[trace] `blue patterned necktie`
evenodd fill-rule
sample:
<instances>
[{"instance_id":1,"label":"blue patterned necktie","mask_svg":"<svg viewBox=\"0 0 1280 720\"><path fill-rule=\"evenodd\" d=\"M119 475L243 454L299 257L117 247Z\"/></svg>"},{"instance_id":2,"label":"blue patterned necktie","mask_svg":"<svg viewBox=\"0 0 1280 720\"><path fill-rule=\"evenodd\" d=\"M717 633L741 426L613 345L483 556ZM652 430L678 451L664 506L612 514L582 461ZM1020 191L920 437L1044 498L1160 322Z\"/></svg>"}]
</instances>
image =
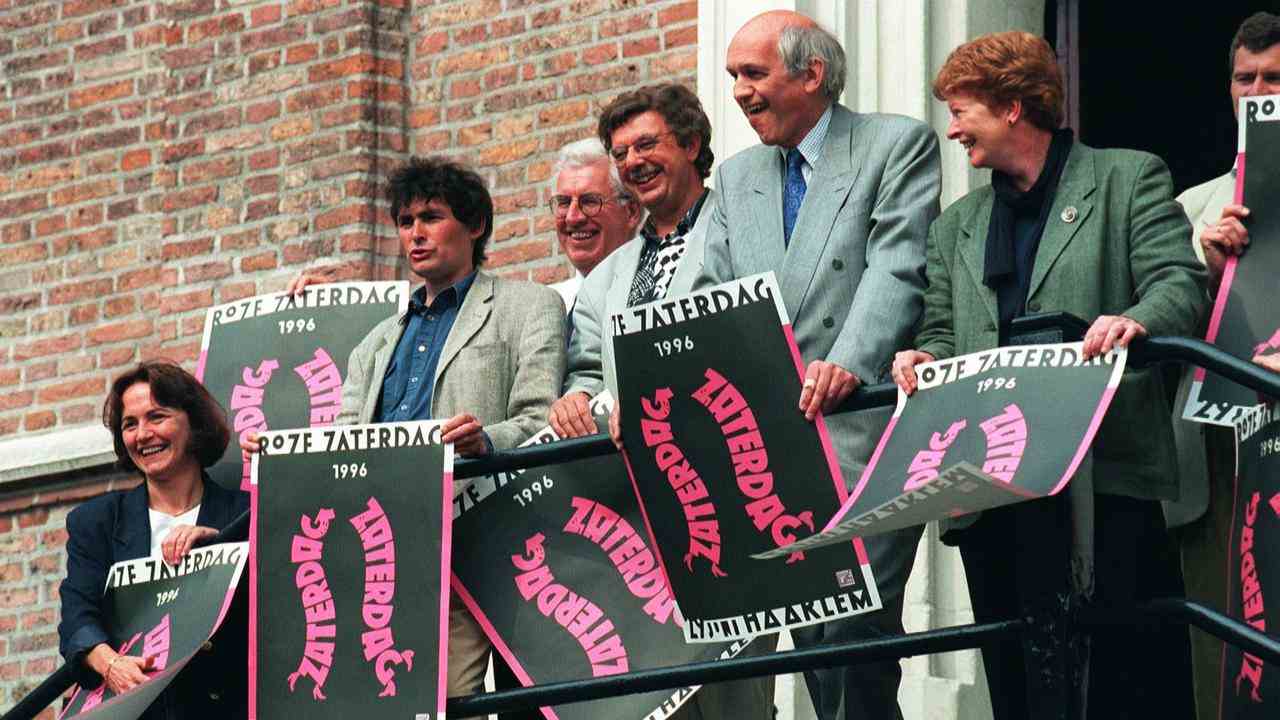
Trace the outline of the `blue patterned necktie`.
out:
<instances>
[{"instance_id":1,"label":"blue patterned necktie","mask_svg":"<svg viewBox=\"0 0 1280 720\"><path fill-rule=\"evenodd\" d=\"M789 242L794 225L807 188L802 169L804 158L800 151L796 148L792 148L787 152L786 159L787 168L784 182L783 205L783 216L784 246L789 246Z\"/></svg>"}]
</instances>

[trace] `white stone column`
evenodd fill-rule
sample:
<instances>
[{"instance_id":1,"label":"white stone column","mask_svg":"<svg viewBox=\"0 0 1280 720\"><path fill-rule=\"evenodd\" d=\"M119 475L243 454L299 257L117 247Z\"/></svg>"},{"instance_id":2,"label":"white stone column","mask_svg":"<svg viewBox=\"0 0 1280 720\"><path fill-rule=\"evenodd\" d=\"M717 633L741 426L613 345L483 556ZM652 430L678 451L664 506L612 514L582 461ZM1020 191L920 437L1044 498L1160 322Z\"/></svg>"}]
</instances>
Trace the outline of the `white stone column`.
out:
<instances>
[{"instance_id":1,"label":"white stone column","mask_svg":"<svg viewBox=\"0 0 1280 720\"><path fill-rule=\"evenodd\" d=\"M906 114L929 123L939 134L942 149L943 207L988 181L986 172L971 169L961 147L944 139L949 116L944 105L932 97L931 82L950 51L964 41L989 32L1012 29L1043 33L1044 0L699 0L698 94L713 124L712 146L718 162L758 141L732 98L732 82L724 68L728 42L749 18L770 9L793 9L811 16L842 40L848 60L848 75L843 103L856 111ZM989 718L991 711L978 652L968 651L904 660L904 678L899 697L905 716L910 719ZM929 526L921 542L907 590L904 620L908 632L973 622L959 552L938 542L936 526ZM779 678L778 705L780 720L807 720L814 715L801 677Z\"/></svg>"}]
</instances>

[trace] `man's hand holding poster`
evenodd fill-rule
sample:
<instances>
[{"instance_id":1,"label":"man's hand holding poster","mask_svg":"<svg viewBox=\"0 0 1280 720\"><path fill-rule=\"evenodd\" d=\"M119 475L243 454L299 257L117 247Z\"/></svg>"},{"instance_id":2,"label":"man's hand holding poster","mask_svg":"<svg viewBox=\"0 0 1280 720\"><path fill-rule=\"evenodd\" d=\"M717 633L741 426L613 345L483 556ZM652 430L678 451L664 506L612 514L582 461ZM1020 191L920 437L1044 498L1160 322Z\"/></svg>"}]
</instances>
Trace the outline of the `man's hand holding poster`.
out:
<instances>
[{"instance_id":1,"label":"man's hand holding poster","mask_svg":"<svg viewBox=\"0 0 1280 720\"><path fill-rule=\"evenodd\" d=\"M1275 405L1267 404L1244 413L1236 423L1237 455L1237 475L1228 566L1228 615L1261 631L1276 635L1274 617L1269 631L1266 598L1280 597L1280 416ZM1257 657L1227 642L1224 651L1222 673L1221 719L1250 720L1276 717L1280 704L1280 669L1266 665Z\"/></svg>"},{"instance_id":2,"label":"man's hand holding poster","mask_svg":"<svg viewBox=\"0 0 1280 720\"><path fill-rule=\"evenodd\" d=\"M1276 276L1280 271L1280 95L1241 97L1239 112L1239 151L1236 170L1236 202L1249 208L1247 223L1249 243L1243 256L1231 256L1226 262L1205 340L1242 359L1280 352L1280 306L1275 301ZM1192 421L1231 426L1259 401L1253 391L1197 367L1183 417Z\"/></svg>"},{"instance_id":3,"label":"man's hand holding poster","mask_svg":"<svg viewBox=\"0 0 1280 720\"><path fill-rule=\"evenodd\" d=\"M149 658L152 672L148 681L121 695L114 695L104 682L91 691L76 687L59 720L73 717L130 720L139 717L213 636L226 618L248 555L248 543L226 543L194 549L177 565L168 565L155 556L116 563L110 568L105 592L109 598L105 606L111 608L109 626L118 640L117 651L126 655ZM244 631L243 616L237 630Z\"/></svg>"},{"instance_id":4,"label":"man's hand holding poster","mask_svg":"<svg viewBox=\"0 0 1280 720\"><path fill-rule=\"evenodd\" d=\"M376 323L406 310L410 294L407 282L361 282L314 285L297 295L278 293L251 297L210 308L206 313L201 351L196 375L222 405L237 437L273 428L319 427L332 424L341 409L341 391L350 353ZM232 442L219 462L208 469L212 478L226 487L248 489L249 468L242 461L238 443Z\"/></svg>"},{"instance_id":5,"label":"man's hand holding poster","mask_svg":"<svg viewBox=\"0 0 1280 720\"><path fill-rule=\"evenodd\" d=\"M850 497L824 531L793 545L759 555L765 559L792 552L911 526L1056 493L1065 487L1084 457L1120 381L1128 353L1122 350L1085 360L1079 343L998 348L917 366L918 389L911 397L899 390L896 412Z\"/></svg>"},{"instance_id":6,"label":"man's hand holding poster","mask_svg":"<svg viewBox=\"0 0 1280 720\"><path fill-rule=\"evenodd\" d=\"M791 543L821 527L833 516L845 492L838 465L821 418L809 423L798 409L801 386L800 358L774 276L770 273L745 278L691 294L631 308L611 317L626 461L663 568L685 620L685 639L690 642L717 642L817 623L879 609L881 602L860 540L814 553L796 552L764 569L750 556Z\"/></svg>"},{"instance_id":7,"label":"man's hand holding poster","mask_svg":"<svg viewBox=\"0 0 1280 720\"><path fill-rule=\"evenodd\" d=\"M459 595L525 685L604 676L736 655L743 641L685 645L679 613L658 561L621 458L611 455L538 468L511 475L479 478L455 496L454 582ZM612 718L619 720L660 720L670 715L698 689L694 687L659 691L543 709L549 720ZM613 403L607 392L590 403L599 427L604 428ZM548 427L524 444L531 445L559 439Z\"/></svg>"},{"instance_id":8,"label":"man's hand holding poster","mask_svg":"<svg viewBox=\"0 0 1280 720\"><path fill-rule=\"evenodd\" d=\"M252 496L249 718L348 718L361 716L429 720L443 714L446 689L445 666L452 489L452 445L442 445L440 422L414 422L315 428L265 432L263 451L254 455Z\"/></svg>"}]
</instances>

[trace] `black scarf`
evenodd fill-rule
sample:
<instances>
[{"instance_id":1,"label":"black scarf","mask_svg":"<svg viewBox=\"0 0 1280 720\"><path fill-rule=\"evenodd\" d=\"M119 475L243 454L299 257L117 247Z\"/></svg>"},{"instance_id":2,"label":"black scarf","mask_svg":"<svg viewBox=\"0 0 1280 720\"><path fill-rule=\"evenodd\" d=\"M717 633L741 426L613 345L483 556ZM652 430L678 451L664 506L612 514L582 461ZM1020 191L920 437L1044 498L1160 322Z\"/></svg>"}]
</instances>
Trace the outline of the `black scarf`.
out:
<instances>
[{"instance_id":1,"label":"black scarf","mask_svg":"<svg viewBox=\"0 0 1280 720\"><path fill-rule=\"evenodd\" d=\"M1024 192L1018 190L1009 176L999 171L992 171L994 198L986 244L984 283L997 292L1000 321L1000 335L1002 345L1011 319L1024 313L1035 255L1051 209L1059 181L1073 142L1073 133L1069 128L1054 131L1041 174L1031 188ZM1020 247L1016 241L1016 222L1020 218L1036 218L1035 224Z\"/></svg>"}]
</instances>

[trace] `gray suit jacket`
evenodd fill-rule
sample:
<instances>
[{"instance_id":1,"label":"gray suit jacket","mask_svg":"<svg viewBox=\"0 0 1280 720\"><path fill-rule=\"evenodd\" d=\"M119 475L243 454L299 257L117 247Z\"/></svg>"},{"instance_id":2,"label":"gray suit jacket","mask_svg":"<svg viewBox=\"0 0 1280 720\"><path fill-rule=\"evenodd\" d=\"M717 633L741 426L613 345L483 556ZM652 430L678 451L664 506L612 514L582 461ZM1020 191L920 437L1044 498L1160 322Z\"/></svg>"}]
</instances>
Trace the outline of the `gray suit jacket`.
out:
<instances>
[{"instance_id":1,"label":"gray suit jacket","mask_svg":"<svg viewBox=\"0 0 1280 720\"><path fill-rule=\"evenodd\" d=\"M583 392L593 397L606 387L616 399L618 395L612 344L608 335L610 316L626 309L629 292L644 244L643 238L638 236L607 256L585 279L578 293L573 313L574 329L568 349L568 376L565 381L565 392ZM685 237L686 248L665 296L672 297L689 293L702 267L704 244L717 194L710 190L694 225Z\"/></svg>"},{"instance_id":2,"label":"gray suit jacket","mask_svg":"<svg viewBox=\"0 0 1280 720\"><path fill-rule=\"evenodd\" d=\"M564 369L564 309L560 297L553 289L533 283L500 279L480 271L467 295L446 341L435 375L431 409L433 418L444 419L467 412L479 419L495 449L502 450L517 446L543 426L551 403L556 399ZM351 353L338 424L373 423L383 380L403 329L398 315L380 322Z\"/></svg>"},{"instance_id":3,"label":"gray suit jacket","mask_svg":"<svg viewBox=\"0 0 1280 720\"><path fill-rule=\"evenodd\" d=\"M716 173L716 187L720 194L707 235L704 268L697 281L698 288L769 270L775 271L803 361L827 360L855 373L865 384L886 381L894 353L910 346L922 306L926 238L929 225L939 212L940 175L938 143L932 130L919 121L900 116L854 113L837 103L825 140L822 161L814 169L788 246L784 246L782 224L783 157L778 148L760 145L744 150L723 163ZM848 484L856 480L889 419L889 410L835 415L826 420Z\"/></svg>"}]
</instances>

